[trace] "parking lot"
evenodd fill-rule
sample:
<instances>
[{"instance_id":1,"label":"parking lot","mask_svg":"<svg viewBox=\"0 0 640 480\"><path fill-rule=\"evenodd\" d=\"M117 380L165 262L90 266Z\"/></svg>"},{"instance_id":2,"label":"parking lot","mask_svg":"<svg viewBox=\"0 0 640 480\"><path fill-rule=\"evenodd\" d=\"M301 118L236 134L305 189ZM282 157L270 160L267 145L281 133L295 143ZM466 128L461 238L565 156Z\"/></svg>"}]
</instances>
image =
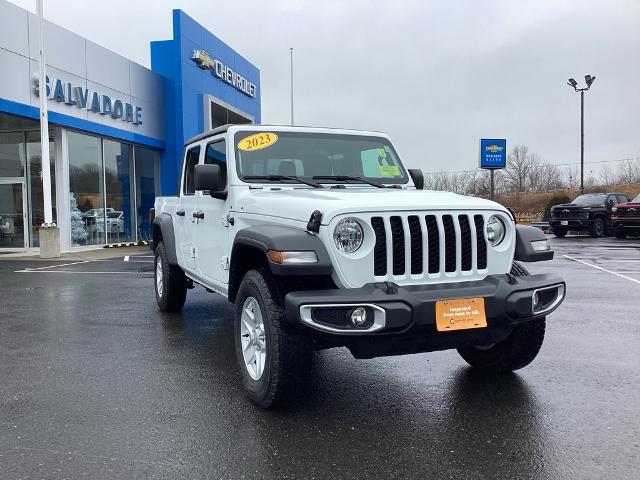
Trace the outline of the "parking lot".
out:
<instances>
[{"instance_id":1,"label":"parking lot","mask_svg":"<svg viewBox=\"0 0 640 480\"><path fill-rule=\"evenodd\" d=\"M46 262L38 260L0 260L0 478L545 478L637 478L640 467L640 312L640 241L567 236L563 239L550 238L557 255L552 262L527 265L532 273L551 272L564 276L569 293L562 307L548 319L545 344L535 363L517 373L496 377L473 374L455 351L356 361L346 349L319 352L311 388L291 409L280 411L262 411L245 400L238 378L232 336L232 305L200 288L190 291L185 309L178 315L160 314L155 305L151 254L147 251L109 259Z\"/></svg>"}]
</instances>

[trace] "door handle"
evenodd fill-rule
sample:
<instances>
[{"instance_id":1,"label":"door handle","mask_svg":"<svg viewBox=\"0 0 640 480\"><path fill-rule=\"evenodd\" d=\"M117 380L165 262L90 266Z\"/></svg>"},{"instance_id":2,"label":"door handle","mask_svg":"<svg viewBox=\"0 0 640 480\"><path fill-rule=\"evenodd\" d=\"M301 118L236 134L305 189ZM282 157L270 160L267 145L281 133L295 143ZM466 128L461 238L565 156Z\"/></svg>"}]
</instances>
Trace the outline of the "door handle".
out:
<instances>
[{"instance_id":1,"label":"door handle","mask_svg":"<svg viewBox=\"0 0 640 480\"><path fill-rule=\"evenodd\" d=\"M181 216L185 216L185 210L181 209L176 211L176 215Z\"/></svg>"},{"instance_id":2,"label":"door handle","mask_svg":"<svg viewBox=\"0 0 640 480\"><path fill-rule=\"evenodd\" d=\"M202 211L194 211L192 215L193 215L194 218L199 219L204 219L204 212Z\"/></svg>"}]
</instances>

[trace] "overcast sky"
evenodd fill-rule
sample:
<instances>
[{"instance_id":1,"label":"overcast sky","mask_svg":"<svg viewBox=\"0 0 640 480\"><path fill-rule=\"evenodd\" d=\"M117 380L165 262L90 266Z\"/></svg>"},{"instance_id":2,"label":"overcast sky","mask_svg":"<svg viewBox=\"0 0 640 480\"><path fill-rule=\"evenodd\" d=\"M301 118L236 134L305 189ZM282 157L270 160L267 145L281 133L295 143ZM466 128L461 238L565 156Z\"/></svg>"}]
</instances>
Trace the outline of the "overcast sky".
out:
<instances>
[{"instance_id":1,"label":"overcast sky","mask_svg":"<svg viewBox=\"0 0 640 480\"><path fill-rule=\"evenodd\" d=\"M406 164L429 172L466 170L477 167L479 137L506 138L510 147L525 143L543 159L556 164L579 162L579 97L565 82L571 76L583 84L585 73L598 77L585 99L585 162L640 157L640 0L541 0L527 1L339 0L244 0L240 1L162 0L45 0L45 18L148 67L150 63L149 41L171 37L171 8L180 8L259 67L261 75L263 123L289 123L289 46L295 48L295 119L297 124L380 130L390 134ZM26 9L35 10L35 0L10 0Z\"/></svg>"}]
</instances>

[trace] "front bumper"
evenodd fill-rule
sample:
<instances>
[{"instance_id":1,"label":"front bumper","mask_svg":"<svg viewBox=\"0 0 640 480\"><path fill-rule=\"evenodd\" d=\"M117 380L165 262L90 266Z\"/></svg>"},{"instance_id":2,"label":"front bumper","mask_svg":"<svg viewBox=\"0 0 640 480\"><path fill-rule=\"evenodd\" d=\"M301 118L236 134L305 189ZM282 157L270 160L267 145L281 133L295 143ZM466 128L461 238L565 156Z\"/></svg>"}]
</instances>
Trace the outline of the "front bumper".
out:
<instances>
[{"instance_id":1,"label":"front bumper","mask_svg":"<svg viewBox=\"0 0 640 480\"><path fill-rule=\"evenodd\" d=\"M620 231L631 232L640 231L640 218L632 217L612 217L612 222L613 228Z\"/></svg>"},{"instance_id":2,"label":"front bumper","mask_svg":"<svg viewBox=\"0 0 640 480\"><path fill-rule=\"evenodd\" d=\"M556 275L540 274L520 277L504 274L489 276L480 281L410 286L399 286L390 283L370 284L358 289L343 289L291 292L285 296L286 318L290 325L305 329L321 338L329 339L334 343L348 346L357 357L368 357L455 348L469 344L481 344L494 343L506 337L517 324L542 317L554 311L563 301L566 290L565 282ZM450 331L438 331L436 327L436 301L443 300L474 298L482 297L484 301L487 327ZM374 316L374 322L362 330L349 324L349 311L359 306L368 309ZM334 323L324 324L314 319L313 309L338 312L347 311L344 326ZM537 290L545 299L540 307L548 307L534 311L532 297Z\"/></svg>"},{"instance_id":3,"label":"front bumper","mask_svg":"<svg viewBox=\"0 0 640 480\"><path fill-rule=\"evenodd\" d=\"M562 219L552 218L549 223L551 228L562 228L570 230L590 230L593 224L593 220L587 219ZM563 224L564 221L567 224Z\"/></svg>"}]
</instances>

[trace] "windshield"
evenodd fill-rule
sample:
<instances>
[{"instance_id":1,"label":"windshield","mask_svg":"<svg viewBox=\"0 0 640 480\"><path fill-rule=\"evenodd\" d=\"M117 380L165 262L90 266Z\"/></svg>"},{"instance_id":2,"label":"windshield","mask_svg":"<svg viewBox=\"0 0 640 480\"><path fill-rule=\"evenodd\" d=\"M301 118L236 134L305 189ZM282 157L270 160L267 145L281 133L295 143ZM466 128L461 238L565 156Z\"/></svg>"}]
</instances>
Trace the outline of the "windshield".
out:
<instances>
[{"instance_id":1,"label":"windshield","mask_svg":"<svg viewBox=\"0 0 640 480\"><path fill-rule=\"evenodd\" d=\"M271 176L317 178L322 183L363 183L344 177L359 177L371 180L381 184L400 184L408 181L406 172L390 142L385 138L369 136L299 132L285 132L271 131L267 132L243 131L235 134L235 150L238 174L240 178L248 182L265 183L264 179L254 177ZM280 178L278 181L296 183L294 179ZM265 179L273 182L275 178ZM327 177L342 177L332 179Z\"/></svg>"},{"instance_id":2,"label":"windshield","mask_svg":"<svg viewBox=\"0 0 640 480\"><path fill-rule=\"evenodd\" d=\"M640 203L640 194L638 195L632 200L631 199L631 203Z\"/></svg>"},{"instance_id":3,"label":"windshield","mask_svg":"<svg viewBox=\"0 0 640 480\"><path fill-rule=\"evenodd\" d=\"M572 203L583 204L604 204L606 199L606 194L584 194L577 197Z\"/></svg>"}]
</instances>

